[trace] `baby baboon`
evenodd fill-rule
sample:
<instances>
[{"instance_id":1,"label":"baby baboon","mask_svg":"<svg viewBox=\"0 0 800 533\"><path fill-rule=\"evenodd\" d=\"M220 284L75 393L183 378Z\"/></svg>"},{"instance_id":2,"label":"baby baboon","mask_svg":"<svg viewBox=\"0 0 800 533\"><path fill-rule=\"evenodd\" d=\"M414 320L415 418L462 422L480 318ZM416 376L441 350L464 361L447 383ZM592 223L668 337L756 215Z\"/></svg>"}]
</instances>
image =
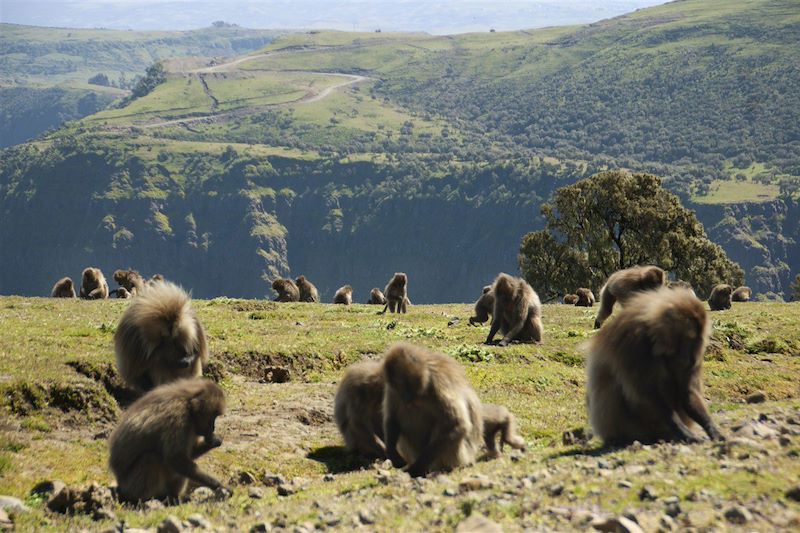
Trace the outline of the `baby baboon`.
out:
<instances>
[{"instance_id":1,"label":"baby baboon","mask_svg":"<svg viewBox=\"0 0 800 533\"><path fill-rule=\"evenodd\" d=\"M474 306L474 315L469 318L470 325L484 324L493 312L494 304L494 293L492 290L492 285L484 287L482 295L476 302Z\"/></svg>"},{"instance_id":2,"label":"baby baboon","mask_svg":"<svg viewBox=\"0 0 800 533\"><path fill-rule=\"evenodd\" d=\"M290 279L282 279L278 278L272 284L272 289L276 291L279 295L272 301L283 302L298 302L300 299L300 293L296 284Z\"/></svg>"},{"instance_id":3,"label":"baby baboon","mask_svg":"<svg viewBox=\"0 0 800 533\"><path fill-rule=\"evenodd\" d=\"M563 298L563 303L569 305L575 305L578 301L578 296L575 294L566 294Z\"/></svg>"},{"instance_id":4,"label":"baby baboon","mask_svg":"<svg viewBox=\"0 0 800 533\"><path fill-rule=\"evenodd\" d=\"M73 281L68 277L64 277L57 281L53 287L51 293L51 297L56 298L76 298L76 293L74 287Z\"/></svg>"},{"instance_id":5,"label":"baby baboon","mask_svg":"<svg viewBox=\"0 0 800 533\"><path fill-rule=\"evenodd\" d=\"M601 327L603 323L612 313L614 304L618 301L622 306L629 299L641 292L656 289L664 285L666 281L666 274L661 268L654 266L637 266L613 272L600 292L600 308L594 325L596 329Z\"/></svg>"},{"instance_id":6,"label":"baby baboon","mask_svg":"<svg viewBox=\"0 0 800 533\"><path fill-rule=\"evenodd\" d=\"M708 301L710 309L714 311L729 309L731 308L732 294L733 290L731 286L726 284L718 284L713 287Z\"/></svg>"},{"instance_id":7,"label":"baby baboon","mask_svg":"<svg viewBox=\"0 0 800 533\"><path fill-rule=\"evenodd\" d=\"M742 286L734 290L732 294L732 301L737 302L748 302L752 295L752 290L748 287Z\"/></svg>"},{"instance_id":8,"label":"baby baboon","mask_svg":"<svg viewBox=\"0 0 800 533\"><path fill-rule=\"evenodd\" d=\"M407 307L410 303L407 297L407 275L404 273L395 273L384 289L384 293L386 301L385 307L381 313L385 313L387 309L393 313L407 313Z\"/></svg>"},{"instance_id":9,"label":"baby baboon","mask_svg":"<svg viewBox=\"0 0 800 533\"><path fill-rule=\"evenodd\" d=\"M335 421L344 439L346 447L349 451L368 457L386 458L386 454L383 436L382 404L384 392L383 364L374 360L353 365L348 368L338 388L335 398L334 413Z\"/></svg>"},{"instance_id":10,"label":"baby baboon","mask_svg":"<svg viewBox=\"0 0 800 533\"><path fill-rule=\"evenodd\" d=\"M521 436L517 435L515 419L512 414L505 407L497 405L484 403L482 406L482 412L484 441L489 457L495 458L500 456L505 444L520 450L525 450L525 443ZM499 452L496 445L498 432L500 435L500 449Z\"/></svg>"},{"instance_id":11,"label":"baby baboon","mask_svg":"<svg viewBox=\"0 0 800 533\"><path fill-rule=\"evenodd\" d=\"M669 281L667 284L668 287L674 289L681 288L690 291L696 298L696 295L690 283L680 280L676 280L674 281Z\"/></svg>"},{"instance_id":12,"label":"baby baboon","mask_svg":"<svg viewBox=\"0 0 800 533\"><path fill-rule=\"evenodd\" d=\"M116 295L118 299L129 299L133 296L132 295L128 290L123 287L119 287L119 288L111 292L116 292Z\"/></svg>"},{"instance_id":13,"label":"baby baboon","mask_svg":"<svg viewBox=\"0 0 800 533\"><path fill-rule=\"evenodd\" d=\"M352 304L352 296L353 290L350 285L345 285L337 290L334 296L333 303L336 304L341 304L348 305Z\"/></svg>"},{"instance_id":14,"label":"baby baboon","mask_svg":"<svg viewBox=\"0 0 800 533\"><path fill-rule=\"evenodd\" d=\"M208 352L204 331L193 310L187 293L172 283L160 282L144 289L140 295L134 298L124 313L115 334L115 347L117 367L123 380L131 386L141 391L146 391L156 386L182 378L199 377L207 360Z\"/></svg>"},{"instance_id":15,"label":"baby baboon","mask_svg":"<svg viewBox=\"0 0 800 533\"><path fill-rule=\"evenodd\" d=\"M299 293L299 302L319 302L319 297L317 288L302 275L296 279L296 283Z\"/></svg>"},{"instance_id":16,"label":"baby baboon","mask_svg":"<svg viewBox=\"0 0 800 533\"><path fill-rule=\"evenodd\" d=\"M385 387L383 403L384 433L387 456L397 468L409 464L408 471L411 476L420 476L432 471L453 469L474 462L483 438L483 424L481 416L481 404L459 364L450 357L405 343L398 343L389 348L385 355L383 367Z\"/></svg>"},{"instance_id":17,"label":"baby baboon","mask_svg":"<svg viewBox=\"0 0 800 533\"><path fill-rule=\"evenodd\" d=\"M499 342L499 346L505 346L513 341L528 342L533 341L538 343L542 341L543 328L541 317L541 303L537 294L526 281L520 278L516 278L504 273L500 273L492 286L494 297L493 317L491 327L485 343L490 345L499 330L504 338Z\"/></svg>"},{"instance_id":18,"label":"baby baboon","mask_svg":"<svg viewBox=\"0 0 800 533\"><path fill-rule=\"evenodd\" d=\"M386 305L386 299L383 293L379 288L376 287L371 290L369 299L367 304L376 305Z\"/></svg>"},{"instance_id":19,"label":"baby baboon","mask_svg":"<svg viewBox=\"0 0 800 533\"><path fill-rule=\"evenodd\" d=\"M135 270L130 269L128 270L116 270L113 275L113 279L122 287L126 289L132 295L137 295L144 288L146 283L143 277ZM117 293L117 294L119 298L119 293Z\"/></svg>"},{"instance_id":20,"label":"baby baboon","mask_svg":"<svg viewBox=\"0 0 800 533\"><path fill-rule=\"evenodd\" d=\"M82 281L80 291L80 297L84 299L107 299L109 295L109 289L105 278L100 269L92 267L87 267L82 274Z\"/></svg>"},{"instance_id":21,"label":"baby baboon","mask_svg":"<svg viewBox=\"0 0 800 533\"><path fill-rule=\"evenodd\" d=\"M595 304L595 298L593 293L590 289L586 288L580 288L576 290L577 300L575 304L576 306L591 307Z\"/></svg>"},{"instance_id":22,"label":"baby baboon","mask_svg":"<svg viewBox=\"0 0 800 533\"><path fill-rule=\"evenodd\" d=\"M709 415L703 396L701 378L703 356L709 339L711 324L703 304L687 290L663 288L640 292L630 298L616 319L598 332L588 344L587 381L587 403L590 422L596 434L608 444L617 445L638 441L679 440L693 442L698 440L689 427L695 422L703 428L710 438L717 440L723 438Z\"/></svg>"},{"instance_id":23,"label":"baby baboon","mask_svg":"<svg viewBox=\"0 0 800 533\"><path fill-rule=\"evenodd\" d=\"M220 487L220 482L200 470L194 460L208 451L221 445L222 441L214 434L216 418L224 413L225 401L223 390L212 381L203 379L186 379L157 387L133 403L122 415L120 422L110 437L110 467L117 480L119 498L124 501L135 502L153 499L181 499L189 480L212 489Z\"/></svg>"}]
</instances>

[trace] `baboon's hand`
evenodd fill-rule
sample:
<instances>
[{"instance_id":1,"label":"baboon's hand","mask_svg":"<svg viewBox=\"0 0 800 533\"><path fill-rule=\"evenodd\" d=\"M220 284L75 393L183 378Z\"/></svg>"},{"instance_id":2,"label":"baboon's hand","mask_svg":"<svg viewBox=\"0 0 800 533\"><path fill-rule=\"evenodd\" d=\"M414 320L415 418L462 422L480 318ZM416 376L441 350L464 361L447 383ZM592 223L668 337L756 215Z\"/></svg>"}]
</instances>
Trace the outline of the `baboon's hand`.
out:
<instances>
[{"instance_id":1,"label":"baboon's hand","mask_svg":"<svg viewBox=\"0 0 800 533\"><path fill-rule=\"evenodd\" d=\"M421 465L416 464L409 466L408 472L411 477L421 477L425 476L425 469L420 466Z\"/></svg>"},{"instance_id":2,"label":"baboon's hand","mask_svg":"<svg viewBox=\"0 0 800 533\"><path fill-rule=\"evenodd\" d=\"M500 346L504 347L511 343L510 342L510 341L506 339L502 339L498 344Z\"/></svg>"}]
</instances>

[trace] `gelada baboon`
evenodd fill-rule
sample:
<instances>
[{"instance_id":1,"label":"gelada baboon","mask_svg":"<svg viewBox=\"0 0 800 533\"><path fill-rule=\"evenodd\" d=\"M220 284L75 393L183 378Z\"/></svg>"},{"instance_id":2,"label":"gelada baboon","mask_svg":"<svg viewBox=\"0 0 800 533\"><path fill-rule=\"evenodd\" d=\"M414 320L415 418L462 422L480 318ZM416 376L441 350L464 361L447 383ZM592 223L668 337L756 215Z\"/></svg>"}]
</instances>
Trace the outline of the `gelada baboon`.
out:
<instances>
[{"instance_id":1,"label":"gelada baboon","mask_svg":"<svg viewBox=\"0 0 800 533\"><path fill-rule=\"evenodd\" d=\"M690 291L696 298L696 294L693 289L690 283L682 280L677 280L673 281L669 281L666 285L670 288L675 289L681 288Z\"/></svg>"},{"instance_id":2,"label":"gelada baboon","mask_svg":"<svg viewBox=\"0 0 800 533\"><path fill-rule=\"evenodd\" d=\"M223 390L209 379L185 379L155 388L132 404L123 414L118 425L110 437L110 467L117 479L119 496L122 501L134 502L152 499L181 499L190 480L213 489L220 487L220 482L200 470L194 460L222 443L221 439L215 435L215 419L224 413L225 401Z\"/></svg>"},{"instance_id":3,"label":"gelada baboon","mask_svg":"<svg viewBox=\"0 0 800 533\"><path fill-rule=\"evenodd\" d=\"M575 305L578 301L578 296L575 294L566 294L563 298L563 303L569 305Z\"/></svg>"},{"instance_id":4,"label":"gelada baboon","mask_svg":"<svg viewBox=\"0 0 800 533\"><path fill-rule=\"evenodd\" d=\"M165 277L160 274L156 274L152 276L150 280L148 280L148 284L152 284L165 281Z\"/></svg>"},{"instance_id":5,"label":"gelada baboon","mask_svg":"<svg viewBox=\"0 0 800 533\"><path fill-rule=\"evenodd\" d=\"M146 283L143 277L137 271L130 269L126 270L116 270L113 275L113 279L122 287L126 289L131 295L136 295L144 288ZM117 293L117 294L119 298L119 293Z\"/></svg>"},{"instance_id":6,"label":"gelada baboon","mask_svg":"<svg viewBox=\"0 0 800 533\"><path fill-rule=\"evenodd\" d=\"M586 288L578 288L576 291L577 300L575 304L576 306L591 307L595 304L595 298L593 293L590 289Z\"/></svg>"},{"instance_id":7,"label":"gelada baboon","mask_svg":"<svg viewBox=\"0 0 800 533\"><path fill-rule=\"evenodd\" d=\"M484 403L482 406L482 411L484 442L487 449L487 455L490 457L499 457L504 447L505 443L513 448L521 450L525 450L525 443L523 438L517 434L515 420L512 414L505 407L497 405ZM500 434L500 450L497 449L497 435Z\"/></svg>"},{"instance_id":8,"label":"gelada baboon","mask_svg":"<svg viewBox=\"0 0 800 533\"><path fill-rule=\"evenodd\" d=\"M334 416L337 425L344 439L346 447L349 451L368 457L386 458L383 437L382 403L384 394L384 380L382 362L369 361L352 365L347 370L339 386L335 397Z\"/></svg>"},{"instance_id":9,"label":"gelada baboon","mask_svg":"<svg viewBox=\"0 0 800 533\"><path fill-rule=\"evenodd\" d=\"M292 279L282 279L278 278L272 284L272 289L277 293L277 297L273 299L273 301L280 302L298 302L300 299L300 293L298 288Z\"/></svg>"},{"instance_id":10,"label":"gelada baboon","mask_svg":"<svg viewBox=\"0 0 800 533\"><path fill-rule=\"evenodd\" d=\"M109 289L105 278L100 269L92 267L89 267L83 270L80 292L80 297L84 299L107 299L109 295Z\"/></svg>"},{"instance_id":11,"label":"gelada baboon","mask_svg":"<svg viewBox=\"0 0 800 533\"><path fill-rule=\"evenodd\" d=\"M116 295L118 299L129 299L133 296L132 295L128 290L123 287L119 287L119 288L111 292L116 292Z\"/></svg>"},{"instance_id":12,"label":"gelada baboon","mask_svg":"<svg viewBox=\"0 0 800 533\"><path fill-rule=\"evenodd\" d=\"M189 295L176 285L166 282L160 282L144 289L140 295L134 298L124 313L115 334L115 347L117 368L124 381L140 391L146 391L156 386L182 378L200 377L208 356L208 351L204 331L191 306Z\"/></svg>"},{"instance_id":13,"label":"gelada baboon","mask_svg":"<svg viewBox=\"0 0 800 533\"><path fill-rule=\"evenodd\" d=\"M398 343L389 348L385 355L383 367L385 388L383 403L384 433L387 456L397 468L407 464L409 475L420 476L432 471L447 470L473 463L483 441L483 422L481 416L481 404L459 364L450 357L405 343Z\"/></svg>"},{"instance_id":14,"label":"gelada baboon","mask_svg":"<svg viewBox=\"0 0 800 533\"><path fill-rule=\"evenodd\" d=\"M406 313L410 302L407 297L407 275L404 273L395 273L384 289L384 293L386 301L385 307L380 313L384 313L388 310L393 313Z\"/></svg>"},{"instance_id":15,"label":"gelada baboon","mask_svg":"<svg viewBox=\"0 0 800 533\"><path fill-rule=\"evenodd\" d=\"M590 422L596 434L610 445L626 444L635 440L650 442L661 440L680 440L693 442L698 440L690 428L696 421L712 439L722 439L721 434L711 419L703 397L701 378L703 356L709 339L711 324L703 304L687 290L663 288L641 292L629 299L617 318L598 332L588 344L587 381L587 403Z\"/></svg>"},{"instance_id":16,"label":"gelada baboon","mask_svg":"<svg viewBox=\"0 0 800 533\"><path fill-rule=\"evenodd\" d=\"M665 273L661 268L654 266L637 266L613 272L600 292L600 308L594 325L595 329L600 328L605 320L612 314L614 303L619 302L622 306L629 299L641 292L656 289L664 285L666 281Z\"/></svg>"},{"instance_id":17,"label":"gelada baboon","mask_svg":"<svg viewBox=\"0 0 800 533\"><path fill-rule=\"evenodd\" d=\"M379 288L376 287L371 290L369 299L367 304L374 305L386 305L386 299L383 293Z\"/></svg>"},{"instance_id":18,"label":"gelada baboon","mask_svg":"<svg viewBox=\"0 0 800 533\"><path fill-rule=\"evenodd\" d=\"M498 344L504 347L513 341L526 342L541 342L543 333L543 327L541 319L541 303L539 297L526 281L520 278L516 278L504 273L500 273L493 284L494 302L491 327L485 343L492 344L494 338L498 331L504 336Z\"/></svg>"},{"instance_id":19,"label":"gelada baboon","mask_svg":"<svg viewBox=\"0 0 800 533\"><path fill-rule=\"evenodd\" d=\"M731 309L732 294L733 290L731 286L726 284L718 284L713 287L708 300L709 306L712 311Z\"/></svg>"},{"instance_id":20,"label":"gelada baboon","mask_svg":"<svg viewBox=\"0 0 800 533\"><path fill-rule=\"evenodd\" d=\"M299 293L299 302L310 302L312 303L319 302L319 296L317 288L302 275L296 279L296 283Z\"/></svg>"},{"instance_id":21,"label":"gelada baboon","mask_svg":"<svg viewBox=\"0 0 800 533\"><path fill-rule=\"evenodd\" d=\"M749 287L742 286L734 290L732 294L732 301L737 302L747 302L751 299L752 291Z\"/></svg>"},{"instance_id":22,"label":"gelada baboon","mask_svg":"<svg viewBox=\"0 0 800 533\"><path fill-rule=\"evenodd\" d=\"M68 277L64 277L57 281L53 287L51 293L51 297L56 298L76 298L76 293L74 287L73 281Z\"/></svg>"},{"instance_id":23,"label":"gelada baboon","mask_svg":"<svg viewBox=\"0 0 800 533\"><path fill-rule=\"evenodd\" d=\"M469 318L470 325L476 325L485 323L489 319L493 312L494 304L494 293L491 285L484 287L482 295L476 302L474 306L474 315Z\"/></svg>"},{"instance_id":24,"label":"gelada baboon","mask_svg":"<svg viewBox=\"0 0 800 533\"><path fill-rule=\"evenodd\" d=\"M333 299L333 303L336 304L350 305L352 302L352 296L353 290L350 285L346 285L339 288L336 292Z\"/></svg>"}]
</instances>

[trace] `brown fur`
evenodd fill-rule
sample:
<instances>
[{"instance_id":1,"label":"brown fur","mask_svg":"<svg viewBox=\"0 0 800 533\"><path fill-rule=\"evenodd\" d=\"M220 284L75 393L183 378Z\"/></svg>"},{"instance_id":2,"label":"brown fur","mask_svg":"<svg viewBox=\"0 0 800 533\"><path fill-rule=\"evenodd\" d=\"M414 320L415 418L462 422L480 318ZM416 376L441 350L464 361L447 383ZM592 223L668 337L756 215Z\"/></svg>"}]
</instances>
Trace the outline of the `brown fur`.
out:
<instances>
[{"instance_id":1,"label":"brown fur","mask_svg":"<svg viewBox=\"0 0 800 533\"><path fill-rule=\"evenodd\" d=\"M337 390L334 406L334 418L349 451L368 457L385 458L385 446L383 440L383 428L382 405L384 390L383 368L381 362L369 361L352 365L347 370Z\"/></svg>"},{"instance_id":2,"label":"brown fur","mask_svg":"<svg viewBox=\"0 0 800 533\"><path fill-rule=\"evenodd\" d=\"M615 320L600 330L588 344L587 378L587 402L590 422L596 434L610 445L625 444L633 441L650 442L661 440L697 441L689 426L698 423L712 439L720 439L721 435L711 419L704 401L701 380L703 357L709 339L711 324L703 304L687 290L662 288L656 290L640 292L630 298Z\"/></svg>"},{"instance_id":3,"label":"brown fur","mask_svg":"<svg viewBox=\"0 0 800 533\"><path fill-rule=\"evenodd\" d=\"M409 464L408 471L411 476L420 476L432 471L447 470L470 464L475 460L483 439L483 426L480 401L468 381L460 365L450 357L405 343L398 343L388 349L383 364L385 385L383 404L384 432L387 456L397 468Z\"/></svg>"},{"instance_id":4,"label":"brown fur","mask_svg":"<svg viewBox=\"0 0 800 533\"><path fill-rule=\"evenodd\" d=\"M312 303L319 302L319 296L317 288L302 275L296 279L296 283L299 293L299 301Z\"/></svg>"},{"instance_id":5,"label":"brown fur","mask_svg":"<svg viewBox=\"0 0 800 533\"><path fill-rule=\"evenodd\" d=\"M746 302L750 301L752 295L752 291L749 287L741 286L734 290L731 298L733 302Z\"/></svg>"},{"instance_id":6,"label":"brown fur","mask_svg":"<svg viewBox=\"0 0 800 533\"><path fill-rule=\"evenodd\" d=\"M407 308L410 303L407 296L407 286L408 282L406 273L395 273L392 278L386 286L384 290L384 294L386 299L386 303L382 313L384 313L388 310L392 313L407 313Z\"/></svg>"},{"instance_id":7,"label":"brown fur","mask_svg":"<svg viewBox=\"0 0 800 533\"><path fill-rule=\"evenodd\" d=\"M469 318L470 325L482 324L489 320L490 316L493 312L494 306L494 293L491 286L486 286L480 298L476 302L474 306L474 315Z\"/></svg>"},{"instance_id":8,"label":"brown fur","mask_svg":"<svg viewBox=\"0 0 800 533\"><path fill-rule=\"evenodd\" d=\"M109 289L105 278L100 269L92 267L89 267L83 270L80 292L80 297L84 299L107 299L109 295Z\"/></svg>"},{"instance_id":9,"label":"brown fur","mask_svg":"<svg viewBox=\"0 0 800 533\"><path fill-rule=\"evenodd\" d=\"M282 279L278 278L272 284L272 289L277 293L277 297L272 301L283 302L296 302L300 301L300 293L298 288L294 281L290 279Z\"/></svg>"},{"instance_id":10,"label":"brown fur","mask_svg":"<svg viewBox=\"0 0 800 533\"><path fill-rule=\"evenodd\" d=\"M563 303L569 305L575 305L578 301L578 296L575 294L566 294L563 298Z\"/></svg>"},{"instance_id":11,"label":"brown fur","mask_svg":"<svg viewBox=\"0 0 800 533\"><path fill-rule=\"evenodd\" d=\"M521 450L525 450L525 443L523 438L517 434L515 419L508 409L502 406L484 403L482 406L483 432L485 445L487 449L487 453L489 457L499 457L506 443L513 448ZM500 450L497 449L497 435L500 434Z\"/></svg>"},{"instance_id":12,"label":"brown fur","mask_svg":"<svg viewBox=\"0 0 800 533\"><path fill-rule=\"evenodd\" d=\"M110 467L117 479L120 500L134 502L152 499L180 499L184 494L189 480L212 489L220 487L219 481L200 470L194 460L208 451L221 445L222 441L214 434L216 418L224 413L225 400L223 391L212 381L201 379L186 379L158 387L136 401L124 412L118 425L110 437Z\"/></svg>"},{"instance_id":13,"label":"brown fur","mask_svg":"<svg viewBox=\"0 0 800 533\"><path fill-rule=\"evenodd\" d=\"M726 310L731 308L732 294L733 290L731 286L726 284L718 284L713 287L708 300L709 306L712 311Z\"/></svg>"},{"instance_id":14,"label":"brown fur","mask_svg":"<svg viewBox=\"0 0 800 533\"><path fill-rule=\"evenodd\" d=\"M115 334L115 347L117 367L121 376L126 383L140 391L146 391L156 386L182 378L199 377L208 357L208 350L204 331L192 308L189 295L173 283L162 282L146 288L131 303L124 313Z\"/></svg>"},{"instance_id":15,"label":"brown fur","mask_svg":"<svg viewBox=\"0 0 800 533\"><path fill-rule=\"evenodd\" d=\"M119 287L116 291L116 295L118 299L129 299L133 296L132 295L128 290L123 287Z\"/></svg>"},{"instance_id":16,"label":"brown fur","mask_svg":"<svg viewBox=\"0 0 800 533\"><path fill-rule=\"evenodd\" d=\"M124 288L133 295L137 294L145 287L146 283L143 277L135 270L130 269L128 270L116 270L113 275L113 279L122 287Z\"/></svg>"},{"instance_id":17,"label":"brown fur","mask_svg":"<svg viewBox=\"0 0 800 533\"><path fill-rule=\"evenodd\" d=\"M680 280L673 281L669 281L667 284L668 287L674 289L681 288L690 291L696 298L696 294L692 287L690 283Z\"/></svg>"},{"instance_id":18,"label":"brown fur","mask_svg":"<svg viewBox=\"0 0 800 533\"><path fill-rule=\"evenodd\" d=\"M492 314L493 318L491 327L485 343L490 345L498 331L504 336L498 345L505 346L513 341L526 342L541 342L543 334L543 327L541 319L541 303L537 294L525 280L501 272L495 280L492 290L495 300Z\"/></svg>"},{"instance_id":19,"label":"brown fur","mask_svg":"<svg viewBox=\"0 0 800 533\"><path fill-rule=\"evenodd\" d=\"M148 284L153 284L159 282L163 282L165 281L165 277L163 275L159 274L154 274L148 282Z\"/></svg>"},{"instance_id":20,"label":"brown fur","mask_svg":"<svg viewBox=\"0 0 800 533\"><path fill-rule=\"evenodd\" d=\"M376 287L371 290L369 299L367 304L374 305L386 305L386 299L383 293L379 288Z\"/></svg>"},{"instance_id":21,"label":"brown fur","mask_svg":"<svg viewBox=\"0 0 800 533\"><path fill-rule=\"evenodd\" d=\"M335 304L352 305L352 296L353 290L351 286L345 285L337 290L334 296L333 303Z\"/></svg>"},{"instance_id":22,"label":"brown fur","mask_svg":"<svg viewBox=\"0 0 800 533\"><path fill-rule=\"evenodd\" d=\"M51 297L56 298L75 298L76 294L73 282L70 277L64 277L57 281L53 287L51 293Z\"/></svg>"},{"instance_id":23,"label":"brown fur","mask_svg":"<svg viewBox=\"0 0 800 533\"><path fill-rule=\"evenodd\" d=\"M657 289L665 285L666 281L666 274L661 268L654 266L637 266L613 272L600 292L600 308L594 325L596 329L601 327L603 323L612 313L614 304L618 301L622 306L629 299L641 292Z\"/></svg>"},{"instance_id":24,"label":"brown fur","mask_svg":"<svg viewBox=\"0 0 800 533\"><path fill-rule=\"evenodd\" d=\"M586 288L580 288L576 290L577 301L575 303L576 306L591 307L595 304L595 297L593 293L590 289Z\"/></svg>"}]
</instances>

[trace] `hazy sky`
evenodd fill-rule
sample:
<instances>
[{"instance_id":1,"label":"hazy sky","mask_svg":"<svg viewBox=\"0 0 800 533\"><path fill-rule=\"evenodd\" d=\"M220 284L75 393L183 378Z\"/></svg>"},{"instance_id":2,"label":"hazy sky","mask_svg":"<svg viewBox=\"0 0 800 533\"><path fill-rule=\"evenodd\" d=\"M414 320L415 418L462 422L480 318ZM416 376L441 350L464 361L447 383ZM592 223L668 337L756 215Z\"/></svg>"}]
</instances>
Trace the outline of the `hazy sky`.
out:
<instances>
[{"instance_id":1,"label":"hazy sky","mask_svg":"<svg viewBox=\"0 0 800 533\"><path fill-rule=\"evenodd\" d=\"M326 28L346 30L375 30L426 31L432 33L455 33L468 31L507 30L593 22L664 2L660 0L460 0L447 1L403 0L365 0L355 1L333 0L117 0L0 0L0 21L22 24L64 27L101 27L117 29L134 29L183 30L209 26L212 21L221 20L251 28Z\"/></svg>"}]
</instances>

